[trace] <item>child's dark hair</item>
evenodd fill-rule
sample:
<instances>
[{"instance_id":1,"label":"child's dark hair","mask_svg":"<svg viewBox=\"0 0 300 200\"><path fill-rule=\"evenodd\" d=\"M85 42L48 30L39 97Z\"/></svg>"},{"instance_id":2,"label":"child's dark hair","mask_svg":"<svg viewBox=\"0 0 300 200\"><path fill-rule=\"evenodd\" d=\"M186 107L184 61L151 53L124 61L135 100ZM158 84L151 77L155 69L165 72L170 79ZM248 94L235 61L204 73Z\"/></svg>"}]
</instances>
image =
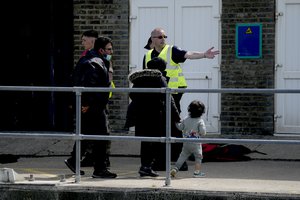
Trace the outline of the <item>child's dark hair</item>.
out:
<instances>
[{"instance_id":1,"label":"child's dark hair","mask_svg":"<svg viewBox=\"0 0 300 200\"><path fill-rule=\"evenodd\" d=\"M191 118L196 118L201 117L204 112L205 114L205 106L201 101L195 100L191 102L188 107L188 111Z\"/></svg>"}]
</instances>

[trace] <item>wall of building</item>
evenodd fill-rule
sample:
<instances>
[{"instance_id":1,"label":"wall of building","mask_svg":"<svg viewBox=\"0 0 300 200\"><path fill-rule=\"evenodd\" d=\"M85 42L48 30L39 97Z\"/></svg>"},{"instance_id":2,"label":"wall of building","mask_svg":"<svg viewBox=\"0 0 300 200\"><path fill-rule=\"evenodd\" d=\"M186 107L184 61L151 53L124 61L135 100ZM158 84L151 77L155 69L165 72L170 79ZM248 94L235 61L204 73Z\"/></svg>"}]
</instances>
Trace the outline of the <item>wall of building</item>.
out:
<instances>
[{"instance_id":1,"label":"wall of building","mask_svg":"<svg viewBox=\"0 0 300 200\"><path fill-rule=\"evenodd\" d=\"M91 29L97 30L100 35L110 37L113 41L114 54L112 59L114 71L113 77L116 87L129 87L127 79L128 74L129 52L129 24L128 20L129 12L129 4L128 0L73 0L74 4L74 59L76 64L83 49L81 42L81 34L85 31ZM114 93L109 105L109 110L110 112L109 117L112 131L120 131L124 126L128 102L128 95L125 93Z\"/></svg>"},{"instance_id":2,"label":"wall of building","mask_svg":"<svg viewBox=\"0 0 300 200\"><path fill-rule=\"evenodd\" d=\"M274 88L275 37L275 0L240 0L236 1L226 0L222 0L221 33L221 88ZM115 1L111 0L73 0L74 4L74 60L77 61L82 50L80 38L83 31L90 29L94 29L99 31L100 35L111 37L114 42L114 54L113 58L114 70L114 81L117 87L128 87L127 74L128 76L129 52L129 24L128 20L129 12L129 0L123 0ZM251 94L221 94L221 134L260 135L272 135L274 131L274 95L270 94ZM235 31L237 23L262 23L262 58L256 59L239 59L235 57ZM110 120L113 131L117 131L122 129L125 121L128 99L128 95L124 93L113 94L110 104Z\"/></svg>"},{"instance_id":3,"label":"wall of building","mask_svg":"<svg viewBox=\"0 0 300 200\"><path fill-rule=\"evenodd\" d=\"M222 48L221 75L221 88L274 88L275 38L275 0L239 0L235 1L227 0L222 0L221 34ZM270 94L222 94L221 99L221 134L227 134L256 135L269 135L273 134L274 128L274 123L273 119L274 113L274 95ZM237 23L262 23L262 59L237 59L235 56L235 29Z\"/></svg>"}]
</instances>

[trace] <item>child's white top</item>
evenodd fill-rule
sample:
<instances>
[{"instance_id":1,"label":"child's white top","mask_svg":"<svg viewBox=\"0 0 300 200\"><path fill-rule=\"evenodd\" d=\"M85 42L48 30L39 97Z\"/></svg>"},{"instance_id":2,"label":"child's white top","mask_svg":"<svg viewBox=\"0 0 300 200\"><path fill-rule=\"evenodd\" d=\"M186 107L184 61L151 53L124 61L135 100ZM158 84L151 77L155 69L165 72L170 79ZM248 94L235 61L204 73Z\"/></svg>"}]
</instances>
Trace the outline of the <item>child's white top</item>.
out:
<instances>
[{"instance_id":1,"label":"child's white top","mask_svg":"<svg viewBox=\"0 0 300 200\"><path fill-rule=\"evenodd\" d=\"M203 119L201 119L201 117L196 118L192 118L189 116L185 118L181 121L182 122L176 124L177 128L183 132L183 134L182 132L184 138L198 138L206 134L206 127Z\"/></svg>"}]
</instances>

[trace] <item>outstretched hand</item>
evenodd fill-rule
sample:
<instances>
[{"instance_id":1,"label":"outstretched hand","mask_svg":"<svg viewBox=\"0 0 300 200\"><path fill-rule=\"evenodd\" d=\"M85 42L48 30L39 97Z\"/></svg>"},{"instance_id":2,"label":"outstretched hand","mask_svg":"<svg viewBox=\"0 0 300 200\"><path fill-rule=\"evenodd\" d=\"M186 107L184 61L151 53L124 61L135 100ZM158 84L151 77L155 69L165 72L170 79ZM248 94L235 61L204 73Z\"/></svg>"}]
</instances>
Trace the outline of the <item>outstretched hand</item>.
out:
<instances>
[{"instance_id":1,"label":"outstretched hand","mask_svg":"<svg viewBox=\"0 0 300 200\"><path fill-rule=\"evenodd\" d=\"M214 55L218 55L220 53L219 50L212 51L214 47L212 47L209 49L204 53L206 59L207 58L212 59L216 56Z\"/></svg>"}]
</instances>

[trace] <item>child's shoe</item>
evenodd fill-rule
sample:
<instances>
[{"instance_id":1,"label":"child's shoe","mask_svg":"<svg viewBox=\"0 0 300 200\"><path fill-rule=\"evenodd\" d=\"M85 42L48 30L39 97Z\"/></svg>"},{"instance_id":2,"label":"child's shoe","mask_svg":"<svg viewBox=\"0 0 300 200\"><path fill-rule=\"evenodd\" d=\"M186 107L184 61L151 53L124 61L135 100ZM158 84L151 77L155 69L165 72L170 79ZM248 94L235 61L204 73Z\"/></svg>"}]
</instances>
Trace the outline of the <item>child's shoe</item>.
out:
<instances>
[{"instance_id":1,"label":"child's shoe","mask_svg":"<svg viewBox=\"0 0 300 200\"><path fill-rule=\"evenodd\" d=\"M201 171L197 170L193 172L195 173L192 175L196 178L200 178L205 177L205 173L203 172L199 172Z\"/></svg>"},{"instance_id":2,"label":"child's shoe","mask_svg":"<svg viewBox=\"0 0 300 200\"><path fill-rule=\"evenodd\" d=\"M171 177L175 178L173 177L175 177L177 172L178 172L178 168L174 167L176 168L173 168L170 172Z\"/></svg>"}]
</instances>

